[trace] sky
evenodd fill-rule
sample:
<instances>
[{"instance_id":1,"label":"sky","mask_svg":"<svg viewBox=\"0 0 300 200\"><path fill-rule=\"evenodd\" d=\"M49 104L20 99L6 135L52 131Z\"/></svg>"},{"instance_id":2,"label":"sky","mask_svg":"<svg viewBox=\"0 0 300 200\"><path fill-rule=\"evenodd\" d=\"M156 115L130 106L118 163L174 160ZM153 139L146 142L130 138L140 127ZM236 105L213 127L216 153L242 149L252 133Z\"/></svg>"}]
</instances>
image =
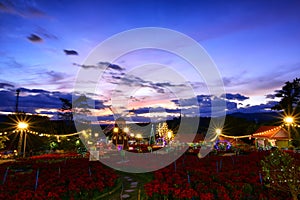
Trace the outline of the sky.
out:
<instances>
[{"instance_id":1,"label":"sky","mask_svg":"<svg viewBox=\"0 0 300 200\"><path fill-rule=\"evenodd\" d=\"M118 96L118 88L125 86L127 90L133 87L124 109L137 121L147 119L150 111L158 118L177 116L180 109L184 115L197 112L185 93L187 84L194 89L200 108L200 115L205 116L210 114L212 97L202 77L196 74L192 66L185 60L169 52L148 49L129 53L120 57L110 64L107 60L100 60L96 63L89 63L90 68L86 65L85 61L100 43L116 34L133 29L145 27L157 27L170 29L185 34L201 45L216 65L224 84L225 94L217 98L226 101L226 112L268 112L278 99L274 99L274 91L279 90L286 81L291 81L300 75L300 20L300 1L174 1L126 0L96 1L56 0L50 1L18 0L12 1L0 0L0 113L5 114L15 111L15 90L21 88L19 107L22 111L34 113L46 114L55 119L57 110L61 107L60 98L72 99L75 83L81 70L97 70L105 68L106 70L101 80L93 80L98 84L96 94L88 94L89 98L96 100L96 107L92 113L104 122L112 119L112 107L114 96ZM168 68L180 75L181 81L170 80ZM156 65L140 67L141 65L155 62ZM179 96L184 104L178 104ZM132 38L128 43L133 43L136 38ZM169 42L161 40L161 44ZM119 49L117 45L111 48ZM181 43L175 40L174 44Z\"/></svg>"}]
</instances>

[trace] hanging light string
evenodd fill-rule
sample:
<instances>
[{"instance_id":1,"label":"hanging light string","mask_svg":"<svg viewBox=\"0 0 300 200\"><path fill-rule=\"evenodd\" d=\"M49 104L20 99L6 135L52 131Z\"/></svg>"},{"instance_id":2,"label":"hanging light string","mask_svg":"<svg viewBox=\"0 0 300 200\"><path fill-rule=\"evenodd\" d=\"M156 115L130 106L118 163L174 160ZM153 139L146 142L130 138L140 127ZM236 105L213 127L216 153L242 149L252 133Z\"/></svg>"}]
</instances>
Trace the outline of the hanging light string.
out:
<instances>
[{"instance_id":1,"label":"hanging light string","mask_svg":"<svg viewBox=\"0 0 300 200\"><path fill-rule=\"evenodd\" d=\"M219 136L223 136L224 137L236 139L243 138L247 138L252 137L252 135L248 135L238 136L231 136L220 133Z\"/></svg>"},{"instance_id":2,"label":"hanging light string","mask_svg":"<svg viewBox=\"0 0 300 200\"><path fill-rule=\"evenodd\" d=\"M283 124L279 126L265 131L260 132L250 135L234 136L226 135L222 133L217 134L218 136L222 136L224 137L236 139L243 138L250 138L254 136L264 135L264 134L281 129L282 127L287 126L297 127L300 128L300 125L296 124L292 124L288 125ZM83 134L87 133L85 132L87 131L82 131L74 133L58 135L58 134L41 133L39 132L27 130L23 130L23 132L30 133L34 135L37 135L41 137L67 137ZM7 133L9 132L0 132L0 136L9 134ZM17 133L21 131L19 130L15 130L11 132L13 133Z\"/></svg>"},{"instance_id":3,"label":"hanging light string","mask_svg":"<svg viewBox=\"0 0 300 200\"><path fill-rule=\"evenodd\" d=\"M37 135L41 137L68 137L78 135L83 133L87 133L85 131L75 132L77 133L64 134L60 135L56 134L40 133L35 131L25 130L22 131L24 132L29 133L35 135ZM0 132L0 136L2 135L6 135L9 133L7 132ZM14 131L11 132L13 133L15 133L22 132L18 130L14 130Z\"/></svg>"}]
</instances>

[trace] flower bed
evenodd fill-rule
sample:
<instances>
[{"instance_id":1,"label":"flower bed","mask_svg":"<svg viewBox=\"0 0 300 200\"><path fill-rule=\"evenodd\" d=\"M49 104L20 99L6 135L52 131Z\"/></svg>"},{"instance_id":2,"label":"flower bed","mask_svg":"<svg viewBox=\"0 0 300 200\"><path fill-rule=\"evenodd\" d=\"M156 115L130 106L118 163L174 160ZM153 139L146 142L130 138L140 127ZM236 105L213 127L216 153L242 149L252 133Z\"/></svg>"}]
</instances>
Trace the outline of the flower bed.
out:
<instances>
[{"instance_id":1,"label":"flower bed","mask_svg":"<svg viewBox=\"0 0 300 200\"><path fill-rule=\"evenodd\" d=\"M252 153L248 155L236 156L228 156L224 157L220 156L209 156L202 159L192 155L185 155L183 156L173 164L154 173L154 180L145 185L145 190L150 199L169 199L167 200L176 199L202 199L206 200L219 199L227 200L234 199L286 199L292 199L288 193L279 192L271 188L271 189L264 186L263 180L260 175L261 171L261 167L260 162L267 153L265 152L260 153ZM298 155L294 155L294 157L300 160Z\"/></svg>"},{"instance_id":2,"label":"flower bed","mask_svg":"<svg viewBox=\"0 0 300 200\"><path fill-rule=\"evenodd\" d=\"M0 165L0 174L3 182L7 168L9 167L6 179L0 188L0 199L57 199L90 199L111 190L111 189L115 184L117 177L116 173L111 169L106 167L99 162L89 162L87 158L65 159L51 159L58 155L52 156L48 155L38 159L32 159L11 163L7 163ZM38 183L36 179L38 173Z\"/></svg>"}]
</instances>

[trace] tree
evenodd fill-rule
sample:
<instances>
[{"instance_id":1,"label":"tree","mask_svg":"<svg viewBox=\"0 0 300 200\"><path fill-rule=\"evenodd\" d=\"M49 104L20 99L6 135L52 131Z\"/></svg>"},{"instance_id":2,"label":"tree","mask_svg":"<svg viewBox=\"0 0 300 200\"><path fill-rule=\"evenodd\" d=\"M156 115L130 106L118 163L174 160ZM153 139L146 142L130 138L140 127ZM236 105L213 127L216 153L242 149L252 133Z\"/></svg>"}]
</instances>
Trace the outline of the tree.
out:
<instances>
[{"instance_id":1,"label":"tree","mask_svg":"<svg viewBox=\"0 0 300 200\"><path fill-rule=\"evenodd\" d=\"M63 98L59 98L62 103L62 106L59 113L58 114L58 118L62 120L71 121L73 120L72 107L72 102L71 104L70 100Z\"/></svg>"},{"instance_id":2,"label":"tree","mask_svg":"<svg viewBox=\"0 0 300 200\"><path fill-rule=\"evenodd\" d=\"M299 182L300 178L300 169L299 160L296 160L286 153L277 149L275 151L271 152L271 154L261 161L262 166L262 170L265 183L266 186L271 188L275 190L279 190L281 191L288 192L293 196L293 200L297 200L297 197L300 192L300 186Z\"/></svg>"},{"instance_id":3,"label":"tree","mask_svg":"<svg viewBox=\"0 0 300 200\"><path fill-rule=\"evenodd\" d=\"M276 92L275 96L281 98L280 102L272 108L275 110L283 110L286 114L291 115L300 111L300 78L296 78L291 82L286 82L282 89Z\"/></svg>"},{"instance_id":4,"label":"tree","mask_svg":"<svg viewBox=\"0 0 300 200\"><path fill-rule=\"evenodd\" d=\"M4 149L6 146L4 142L10 139L6 136L0 136L0 149Z\"/></svg>"}]
</instances>

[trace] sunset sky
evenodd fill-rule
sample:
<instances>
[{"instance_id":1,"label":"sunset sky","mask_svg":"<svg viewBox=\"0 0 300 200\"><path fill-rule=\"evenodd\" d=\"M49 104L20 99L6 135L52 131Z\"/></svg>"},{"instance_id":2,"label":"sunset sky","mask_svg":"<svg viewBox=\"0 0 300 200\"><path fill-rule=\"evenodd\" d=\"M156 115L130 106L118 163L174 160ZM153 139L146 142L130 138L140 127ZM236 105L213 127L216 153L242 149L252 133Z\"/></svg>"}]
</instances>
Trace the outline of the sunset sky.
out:
<instances>
[{"instance_id":1,"label":"sunset sky","mask_svg":"<svg viewBox=\"0 0 300 200\"><path fill-rule=\"evenodd\" d=\"M15 90L21 87L20 109L28 112L50 114L55 118L57 109L61 107L59 97L71 99L75 81L85 59L98 44L115 34L131 29L145 27L159 27L171 29L183 33L197 41L205 49L217 66L223 80L227 96L223 96L227 100L228 112L259 112L267 110L275 103L272 94L283 86L284 82L291 81L300 75L300 1L294 1L154 1L147 0L143 1L126 0L94 1L58 0L48 1L20 0L10 1L0 0L0 113L8 113L14 111L15 101ZM102 117L104 122L111 114L109 108L110 101L109 91L115 83L111 80L125 74L134 66L153 61L166 65L170 64L177 72L182 73L188 82L195 86L203 114L210 103L205 103L209 94L206 89L200 87L202 80L197 80L188 64L176 57L165 52L155 51L133 53L116 60L110 67L108 75L112 76L103 86L95 97L98 107L97 115ZM136 118L146 117L150 108L160 114L161 109L166 109L172 115L177 112L178 106L175 99L165 94L164 87L175 83L149 82L135 77L131 80L147 87L132 96L132 106L127 110L133 109ZM145 73L155 73L158 69L144 68ZM98 60L105 65L107 60Z\"/></svg>"}]
</instances>

